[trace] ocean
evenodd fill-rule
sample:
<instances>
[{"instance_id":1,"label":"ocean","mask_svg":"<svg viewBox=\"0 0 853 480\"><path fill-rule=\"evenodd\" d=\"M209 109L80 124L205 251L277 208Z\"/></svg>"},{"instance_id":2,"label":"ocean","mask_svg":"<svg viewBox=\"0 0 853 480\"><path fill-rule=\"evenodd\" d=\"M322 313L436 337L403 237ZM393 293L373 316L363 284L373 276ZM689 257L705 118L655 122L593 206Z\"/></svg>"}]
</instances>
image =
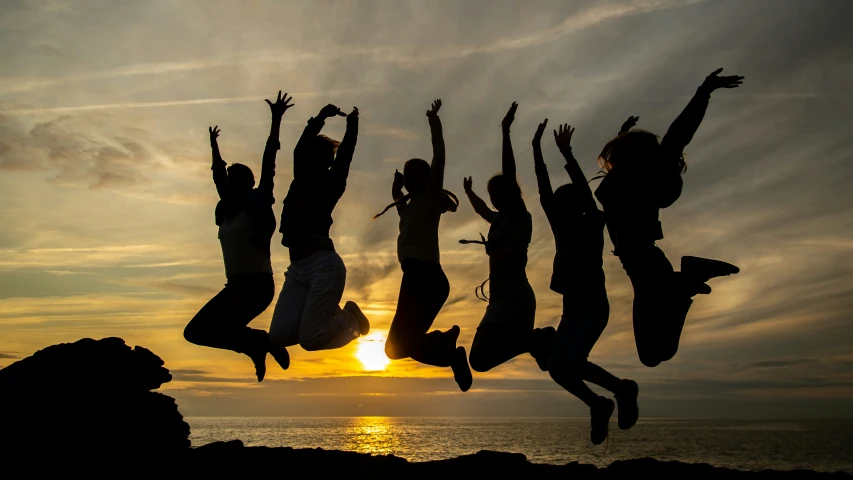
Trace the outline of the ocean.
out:
<instances>
[{"instance_id":1,"label":"ocean","mask_svg":"<svg viewBox=\"0 0 853 480\"><path fill-rule=\"evenodd\" d=\"M609 443L594 447L589 441L589 420L585 418L454 418L366 417L237 417L229 418L189 417L192 445L198 446L217 441L240 439L248 446L288 446L296 448L325 448L375 454L392 454L415 462L449 458L484 450L493 450L522 453L533 463L563 464L574 461L605 466L616 460L649 457L745 470L775 469L780 470L805 469L853 473L853 420L805 420L801 421L737 420L641 419L630 431L621 431L612 420Z\"/></svg>"}]
</instances>

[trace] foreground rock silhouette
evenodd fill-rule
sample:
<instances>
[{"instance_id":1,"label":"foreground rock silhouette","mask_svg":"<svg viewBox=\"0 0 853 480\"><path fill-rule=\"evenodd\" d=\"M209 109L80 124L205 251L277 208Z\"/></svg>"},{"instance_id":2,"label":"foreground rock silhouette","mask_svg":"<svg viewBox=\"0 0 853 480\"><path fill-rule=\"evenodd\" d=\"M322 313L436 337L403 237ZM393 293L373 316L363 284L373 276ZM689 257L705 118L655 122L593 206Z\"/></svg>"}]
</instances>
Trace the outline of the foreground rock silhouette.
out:
<instances>
[{"instance_id":1,"label":"foreground rock silhouette","mask_svg":"<svg viewBox=\"0 0 853 480\"><path fill-rule=\"evenodd\" d=\"M179 412L173 398L153 391L173 378L159 357L143 347L129 348L121 338L105 338L100 340L84 339L71 343L53 345L0 370L0 455L11 460L17 455L42 453L47 461L39 467L47 467L57 455L79 459L111 458L115 459L131 457L146 458L184 453L188 450L190 429Z\"/></svg>"},{"instance_id":2,"label":"foreground rock silhouette","mask_svg":"<svg viewBox=\"0 0 853 480\"><path fill-rule=\"evenodd\" d=\"M266 475L298 469L310 478L391 478L407 480L433 478L495 478L542 479L547 478L592 479L738 479L754 480L775 479L795 480L804 479L852 479L851 475L844 473L824 473L809 471L781 471L770 470L747 472L715 467L705 464L690 464L678 462L663 462L648 458L614 462L605 468L575 462L564 465L531 464L523 454L485 451L450 459L427 462L413 463L395 456L374 456L352 452L317 449L295 449L287 447L244 447L240 440L228 442L217 442L191 449L183 466L185 474L230 476L243 472Z\"/></svg>"},{"instance_id":3,"label":"foreground rock silhouette","mask_svg":"<svg viewBox=\"0 0 853 480\"><path fill-rule=\"evenodd\" d=\"M776 471L744 472L707 465L657 461L649 458L615 462L605 468L583 464L551 465L530 463L523 454L485 451L446 460L412 463L402 458L318 449L245 447L241 441L217 442L190 449L189 428L171 397L152 391L172 379L160 358L144 347L129 348L120 337L98 340L89 339L51 346L0 370L0 455L5 470L34 475L83 473L92 478L151 475L194 478L286 477L368 479L468 478L677 479L853 479L850 474L803 471Z\"/></svg>"}]
</instances>

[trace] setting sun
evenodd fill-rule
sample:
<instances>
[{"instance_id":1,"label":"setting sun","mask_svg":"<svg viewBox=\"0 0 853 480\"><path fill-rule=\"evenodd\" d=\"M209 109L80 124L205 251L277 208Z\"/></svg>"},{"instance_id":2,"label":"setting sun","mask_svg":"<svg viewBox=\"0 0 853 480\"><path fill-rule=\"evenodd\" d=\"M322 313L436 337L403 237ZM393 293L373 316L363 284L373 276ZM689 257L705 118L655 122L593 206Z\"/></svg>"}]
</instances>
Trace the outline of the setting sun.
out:
<instances>
[{"instance_id":1,"label":"setting sun","mask_svg":"<svg viewBox=\"0 0 853 480\"><path fill-rule=\"evenodd\" d=\"M362 364L365 370L372 371L384 370L390 362L384 351L385 339L384 332L373 332L359 339L355 355Z\"/></svg>"}]
</instances>

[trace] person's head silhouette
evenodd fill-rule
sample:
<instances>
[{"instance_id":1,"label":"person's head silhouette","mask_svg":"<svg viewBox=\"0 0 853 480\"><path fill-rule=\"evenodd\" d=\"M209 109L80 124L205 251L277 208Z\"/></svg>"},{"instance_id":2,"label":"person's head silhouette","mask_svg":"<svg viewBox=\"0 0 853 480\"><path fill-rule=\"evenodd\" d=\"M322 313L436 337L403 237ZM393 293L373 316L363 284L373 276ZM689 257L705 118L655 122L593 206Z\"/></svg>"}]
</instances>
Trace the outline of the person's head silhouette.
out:
<instances>
[{"instance_id":1,"label":"person's head silhouette","mask_svg":"<svg viewBox=\"0 0 853 480\"><path fill-rule=\"evenodd\" d=\"M321 134L316 136L310 144L312 162L310 165L316 168L324 170L329 169L334 161L337 150L340 144L340 142Z\"/></svg>"},{"instance_id":2,"label":"person's head silhouette","mask_svg":"<svg viewBox=\"0 0 853 480\"><path fill-rule=\"evenodd\" d=\"M488 181L487 188L492 205L500 212L521 204L522 199L522 192L516 180L500 173L495 175Z\"/></svg>"},{"instance_id":3,"label":"person's head silhouette","mask_svg":"<svg viewBox=\"0 0 853 480\"><path fill-rule=\"evenodd\" d=\"M429 163L422 159L414 158L405 163L403 175L405 188L410 195L417 195L427 188L430 178L431 167Z\"/></svg>"},{"instance_id":4,"label":"person's head silhouette","mask_svg":"<svg viewBox=\"0 0 853 480\"><path fill-rule=\"evenodd\" d=\"M653 133L645 130L635 128L620 134L605 145L599 157L599 165L605 172L609 172L615 168L628 169L649 167L650 163L657 160L660 147L659 137ZM686 171L686 163L682 154L678 165L682 171Z\"/></svg>"},{"instance_id":5,"label":"person's head silhouette","mask_svg":"<svg viewBox=\"0 0 853 480\"><path fill-rule=\"evenodd\" d=\"M228 180L228 188L233 198L242 198L247 193L253 189L255 185L255 178L253 172L248 166L239 163L235 163L227 168Z\"/></svg>"},{"instance_id":6,"label":"person's head silhouette","mask_svg":"<svg viewBox=\"0 0 853 480\"><path fill-rule=\"evenodd\" d=\"M557 188L554 192L554 204L561 206L557 210L562 215L564 219L570 220L579 217L584 213L582 193L575 184L565 184Z\"/></svg>"}]
</instances>

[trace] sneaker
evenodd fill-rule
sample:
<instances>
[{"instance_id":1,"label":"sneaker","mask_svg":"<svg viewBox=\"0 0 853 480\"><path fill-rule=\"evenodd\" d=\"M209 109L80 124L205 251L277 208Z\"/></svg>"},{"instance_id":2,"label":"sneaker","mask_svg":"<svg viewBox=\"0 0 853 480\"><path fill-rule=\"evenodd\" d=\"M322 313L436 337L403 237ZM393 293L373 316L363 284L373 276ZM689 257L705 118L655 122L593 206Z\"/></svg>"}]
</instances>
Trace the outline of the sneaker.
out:
<instances>
[{"instance_id":1,"label":"sneaker","mask_svg":"<svg viewBox=\"0 0 853 480\"><path fill-rule=\"evenodd\" d=\"M739 269L737 266L724 262L716 260L690 256L684 256L681 260L681 272L692 276L704 282L716 277L725 276L739 273Z\"/></svg>"},{"instance_id":2,"label":"sneaker","mask_svg":"<svg viewBox=\"0 0 853 480\"><path fill-rule=\"evenodd\" d=\"M252 330L245 346L240 350L252 360L255 368L255 373L259 383L264 379L266 371L265 361L267 353L269 349L269 342L267 332L259 330Z\"/></svg>"},{"instance_id":3,"label":"sneaker","mask_svg":"<svg viewBox=\"0 0 853 480\"><path fill-rule=\"evenodd\" d=\"M265 376L266 370L265 361L267 352L265 351L263 352L255 353L247 355L251 358L255 368L255 372L258 382L262 382Z\"/></svg>"},{"instance_id":4,"label":"sneaker","mask_svg":"<svg viewBox=\"0 0 853 480\"><path fill-rule=\"evenodd\" d=\"M553 344L556 334L556 330L551 326L534 330L531 341L532 344L530 353L536 361L541 371L548 371L548 367Z\"/></svg>"},{"instance_id":5,"label":"sneaker","mask_svg":"<svg viewBox=\"0 0 853 480\"><path fill-rule=\"evenodd\" d=\"M611 400L601 396L601 403L595 406L590 409L591 419L591 440L594 445L598 445L604 442L607 438L609 434L609 421L615 409L615 403Z\"/></svg>"},{"instance_id":6,"label":"sneaker","mask_svg":"<svg viewBox=\"0 0 853 480\"><path fill-rule=\"evenodd\" d=\"M621 381L621 392L615 395L618 408L618 424L619 428L625 430L629 429L635 425L638 419L639 413L638 400L638 384L634 381L625 379Z\"/></svg>"},{"instance_id":7,"label":"sneaker","mask_svg":"<svg viewBox=\"0 0 853 480\"><path fill-rule=\"evenodd\" d=\"M454 351L453 355L454 357L451 364L451 367L454 374L454 379L462 392L468 391L472 385L473 381L473 378L470 367L468 363L467 354L465 348L460 346Z\"/></svg>"},{"instance_id":8,"label":"sneaker","mask_svg":"<svg viewBox=\"0 0 853 480\"><path fill-rule=\"evenodd\" d=\"M289 354L285 347L270 347L270 354L283 370L288 370L290 363L290 359Z\"/></svg>"},{"instance_id":9,"label":"sneaker","mask_svg":"<svg viewBox=\"0 0 853 480\"><path fill-rule=\"evenodd\" d=\"M358 323L359 333L362 336L367 335L370 329L370 324L367 318L356 303L351 301L347 301L343 309L344 310L352 314L356 318Z\"/></svg>"}]
</instances>

